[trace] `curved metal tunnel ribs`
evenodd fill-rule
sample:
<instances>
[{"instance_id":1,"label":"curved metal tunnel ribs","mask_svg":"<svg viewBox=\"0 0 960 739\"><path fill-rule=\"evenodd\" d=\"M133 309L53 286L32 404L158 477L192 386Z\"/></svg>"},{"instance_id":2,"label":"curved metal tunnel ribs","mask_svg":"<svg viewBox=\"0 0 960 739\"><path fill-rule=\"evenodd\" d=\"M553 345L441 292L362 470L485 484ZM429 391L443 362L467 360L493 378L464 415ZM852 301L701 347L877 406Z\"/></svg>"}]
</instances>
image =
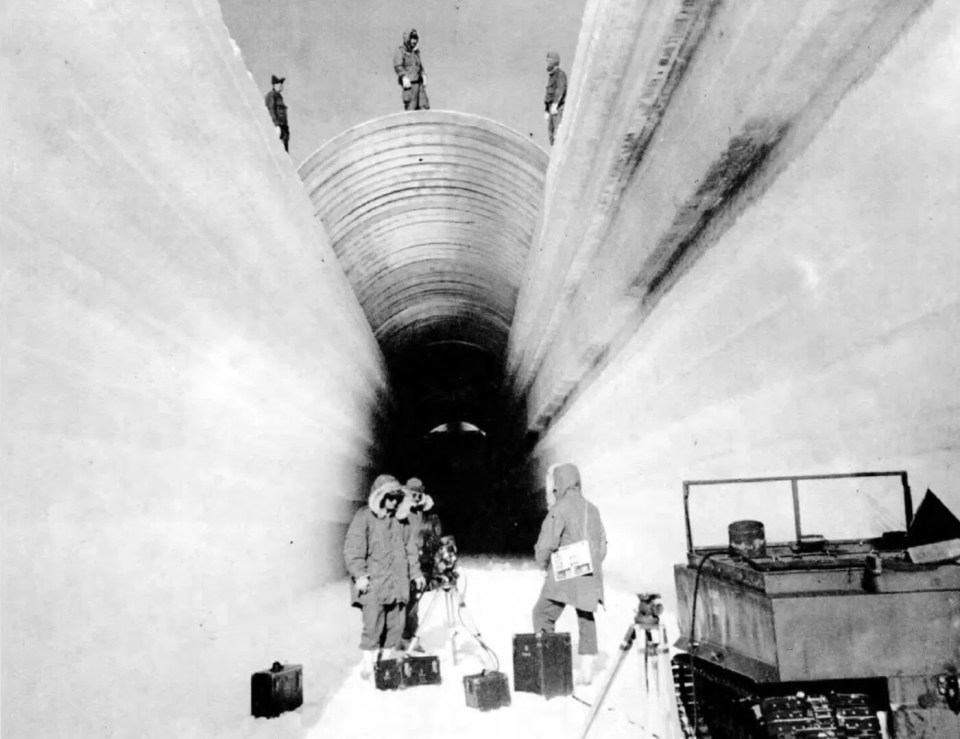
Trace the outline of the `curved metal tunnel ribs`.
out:
<instances>
[{"instance_id":1,"label":"curved metal tunnel ribs","mask_svg":"<svg viewBox=\"0 0 960 739\"><path fill-rule=\"evenodd\" d=\"M444 510L443 520L469 549L473 531L494 531L493 547L524 547L528 542L516 540L514 522L525 516L522 502L506 491L506 470L517 463L515 451L523 434L522 417L504 384L507 340L543 194L548 154L530 141L491 120L459 113L419 111L385 117L356 127L327 143L300 166L300 173L315 208L386 358L392 395L384 404L375 463L429 477L427 483L456 494L457 502Z\"/></svg>"}]
</instances>

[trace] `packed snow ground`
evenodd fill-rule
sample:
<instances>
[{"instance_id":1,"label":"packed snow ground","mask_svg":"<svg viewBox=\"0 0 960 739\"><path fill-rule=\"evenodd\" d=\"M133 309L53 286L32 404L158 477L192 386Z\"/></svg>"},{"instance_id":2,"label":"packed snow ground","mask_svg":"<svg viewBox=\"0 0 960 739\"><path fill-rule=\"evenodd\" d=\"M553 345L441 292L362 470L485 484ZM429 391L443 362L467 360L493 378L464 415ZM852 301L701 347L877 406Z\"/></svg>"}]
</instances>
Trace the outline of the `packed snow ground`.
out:
<instances>
[{"instance_id":1,"label":"packed snow ground","mask_svg":"<svg viewBox=\"0 0 960 739\"><path fill-rule=\"evenodd\" d=\"M530 613L543 579L539 571L529 562L474 558L461 559L464 622L477 630L499 658L500 670L509 677L512 705L485 713L466 706L462 677L494 666L477 643L460 624L453 640L456 646L456 666L442 593L429 618L421 624L422 646L440 659L442 684L395 691L376 691L372 679L361 679L359 661L360 612L350 607L346 581L329 585L297 607L297 616L289 622L285 643L273 645L281 661L303 663L304 706L275 719L223 719L221 726L206 726L220 735L258 739L359 739L363 737L414 737L507 738L512 737L561 739L580 736L592 704L620 654L619 646L634 617L637 595L607 586L607 608L597 613L601 671L590 686L575 685L575 697L548 698L513 691L512 635L532 631ZM670 706L643 691L643 660L637 641L615 678L588 735L592 739L631 737L671 737L664 725ZM576 654L577 631L574 611L566 609L557 628L571 633ZM676 636L673 618L663 617L671 642ZM669 670L664 670L661 691L672 702L668 687ZM432 593L421 602L421 614L427 609ZM261 670L275 658L271 652Z\"/></svg>"}]
</instances>

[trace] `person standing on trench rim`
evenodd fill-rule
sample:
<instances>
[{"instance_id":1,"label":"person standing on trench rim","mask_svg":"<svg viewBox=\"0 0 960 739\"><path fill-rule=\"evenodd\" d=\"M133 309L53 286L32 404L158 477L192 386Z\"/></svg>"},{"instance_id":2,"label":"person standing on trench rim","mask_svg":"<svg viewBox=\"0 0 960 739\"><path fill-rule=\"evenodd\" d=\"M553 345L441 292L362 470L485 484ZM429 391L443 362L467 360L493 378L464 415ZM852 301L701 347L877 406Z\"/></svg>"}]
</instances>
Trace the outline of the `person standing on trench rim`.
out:
<instances>
[{"instance_id":1,"label":"person standing on trench rim","mask_svg":"<svg viewBox=\"0 0 960 739\"><path fill-rule=\"evenodd\" d=\"M426 91L424 69L417 44L419 40L418 32L413 27L404 31L402 44L394 54L393 63L398 82L402 89L402 99L405 110L428 110L430 106Z\"/></svg>"},{"instance_id":2,"label":"person standing on trench rim","mask_svg":"<svg viewBox=\"0 0 960 739\"><path fill-rule=\"evenodd\" d=\"M282 94L285 78L272 75L271 79L272 89L265 95L265 103L278 136L282 142L286 151L289 152L289 141L290 135L287 116L287 107L283 99Z\"/></svg>"},{"instance_id":3,"label":"person standing on trench rim","mask_svg":"<svg viewBox=\"0 0 960 739\"><path fill-rule=\"evenodd\" d=\"M567 89L567 75L559 66L560 58L558 52L550 51L546 56L548 79L544 100L545 110L544 114L548 129L548 137L550 145L554 144L556 132L562 119Z\"/></svg>"}]
</instances>

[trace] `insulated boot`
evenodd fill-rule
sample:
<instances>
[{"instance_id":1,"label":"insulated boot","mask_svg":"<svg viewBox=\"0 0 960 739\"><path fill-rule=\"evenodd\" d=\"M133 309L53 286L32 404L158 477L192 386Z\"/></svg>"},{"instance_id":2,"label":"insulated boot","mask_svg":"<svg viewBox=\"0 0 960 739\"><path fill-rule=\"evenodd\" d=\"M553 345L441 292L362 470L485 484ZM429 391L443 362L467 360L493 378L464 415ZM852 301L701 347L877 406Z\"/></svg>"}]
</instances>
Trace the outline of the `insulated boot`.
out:
<instances>
[{"instance_id":1,"label":"insulated boot","mask_svg":"<svg viewBox=\"0 0 960 739\"><path fill-rule=\"evenodd\" d=\"M370 678L373 673L377 653L376 650L361 650L361 669L360 674L362 679L367 680Z\"/></svg>"},{"instance_id":2,"label":"insulated boot","mask_svg":"<svg viewBox=\"0 0 960 739\"><path fill-rule=\"evenodd\" d=\"M597 655L581 655L581 659L578 683L584 685L589 685L592 683L596 669L596 663Z\"/></svg>"}]
</instances>

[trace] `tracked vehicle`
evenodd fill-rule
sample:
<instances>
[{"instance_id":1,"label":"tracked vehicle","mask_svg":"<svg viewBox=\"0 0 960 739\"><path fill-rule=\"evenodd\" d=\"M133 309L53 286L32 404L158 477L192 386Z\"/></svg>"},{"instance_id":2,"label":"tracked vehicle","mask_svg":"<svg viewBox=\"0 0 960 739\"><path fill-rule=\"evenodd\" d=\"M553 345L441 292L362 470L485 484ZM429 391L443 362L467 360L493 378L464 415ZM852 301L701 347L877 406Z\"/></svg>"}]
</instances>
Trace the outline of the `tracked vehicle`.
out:
<instances>
[{"instance_id":1,"label":"tracked vehicle","mask_svg":"<svg viewBox=\"0 0 960 739\"><path fill-rule=\"evenodd\" d=\"M886 739L960 739L958 672L960 665L960 544L955 517L929 491L915 516L906 472L868 472L850 474L691 481L683 483L688 561L675 567L680 635L673 663L681 722L687 737L719 739ZM722 532L726 541L708 543Z\"/></svg>"}]
</instances>

